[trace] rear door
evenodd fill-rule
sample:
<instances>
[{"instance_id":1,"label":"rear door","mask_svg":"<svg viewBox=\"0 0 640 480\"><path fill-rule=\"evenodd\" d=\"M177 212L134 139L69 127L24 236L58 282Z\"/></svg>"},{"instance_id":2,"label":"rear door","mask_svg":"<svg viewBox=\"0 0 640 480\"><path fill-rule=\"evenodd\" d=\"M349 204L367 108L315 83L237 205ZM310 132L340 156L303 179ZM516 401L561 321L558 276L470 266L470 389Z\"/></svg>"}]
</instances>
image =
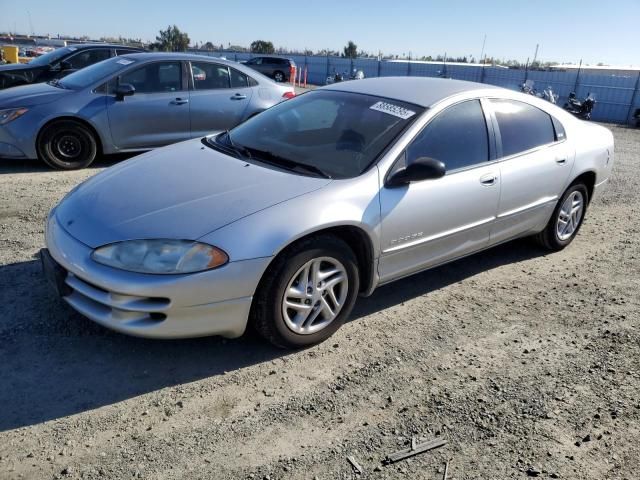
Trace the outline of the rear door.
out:
<instances>
[{"instance_id":1,"label":"rear door","mask_svg":"<svg viewBox=\"0 0 640 480\"><path fill-rule=\"evenodd\" d=\"M158 147L190 138L189 103L189 94L182 70L182 61L153 61L125 73L110 83L107 109L111 133L114 144L120 149L144 149ZM122 84L126 83L134 86L135 93L118 102L113 93L118 82ZM119 61L130 61L124 58Z\"/></svg>"},{"instance_id":2,"label":"rear door","mask_svg":"<svg viewBox=\"0 0 640 480\"><path fill-rule=\"evenodd\" d=\"M237 70L226 65L207 61L199 62L190 62L190 80L192 87L189 94L191 137L195 138L204 136L213 132L232 128L241 122L249 104L254 90L249 85L249 80L247 76Z\"/></svg>"},{"instance_id":3,"label":"rear door","mask_svg":"<svg viewBox=\"0 0 640 480\"><path fill-rule=\"evenodd\" d=\"M557 202L568 179L574 162L575 154L566 140L564 130L560 122L542 110L525 102L503 99L493 99L488 102L491 107L495 124L502 181L502 188L498 216L491 234L491 243L498 243L531 231L540 230L547 221Z\"/></svg>"}]
</instances>

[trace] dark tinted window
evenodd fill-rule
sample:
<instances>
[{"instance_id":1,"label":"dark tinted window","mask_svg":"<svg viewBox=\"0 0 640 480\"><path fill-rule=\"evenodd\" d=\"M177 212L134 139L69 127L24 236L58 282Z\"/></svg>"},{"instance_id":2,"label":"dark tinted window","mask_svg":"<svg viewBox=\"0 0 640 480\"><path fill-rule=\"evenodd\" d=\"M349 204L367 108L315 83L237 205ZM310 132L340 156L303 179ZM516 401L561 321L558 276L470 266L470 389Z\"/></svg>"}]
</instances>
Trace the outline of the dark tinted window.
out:
<instances>
[{"instance_id":1,"label":"dark tinted window","mask_svg":"<svg viewBox=\"0 0 640 480\"><path fill-rule=\"evenodd\" d=\"M192 70L194 86L195 90L221 89L230 87L229 69L226 66L218 64L205 62L192 62Z\"/></svg>"},{"instance_id":2,"label":"dark tinted window","mask_svg":"<svg viewBox=\"0 0 640 480\"><path fill-rule=\"evenodd\" d=\"M89 50L85 50L69 57L65 60L70 66L71 69L81 69L107 59L110 57L110 49L91 49Z\"/></svg>"},{"instance_id":3,"label":"dark tinted window","mask_svg":"<svg viewBox=\"0 0 640 480\"><path fill-rule=\"evenodd\" d=\"M489 155L488 137L486 123L481 105L478 100L470 100L451 106L436 116L414 140L407 150L407 161L409 162L420 157L429 157L442 161L448 171L473 165L488 161Z\"/></svg>"},{"instance_id":4,"label":"dark tinted window","mask_svg":"<svg viewBox=\"0 0 640 480\"><path fill-rule=\"evenodd\" d=\"M129 49L116 49L116 55L121 56L119 55L124 55L134 53L139 53L138 51Z\"/></svg>"},{"instance_id":5,"label":"dark tinted window","mask_svg":"<svg viewBox=\"0 0 640 480\"><path fill-rule=\"evenodd\" d=\"M120 78L120 84L127 83L132 85L136 88L136 93L150 93L171 92L181 90L181 66L180 62L159 62L149 64L127 73L123 74Z\"/></svg>"},{"instance_id":6,"label":"dark tinted window","mask_svg":"<svg viewBox=\"0 0 640 480\"><path fill-rule=\"evenodd\" d=\"M555 132L555 137L556 141L562 141L566 139L566 134L563 125L555 117L551 117L553 124Z\"/></svg>"},{"instance_id":7,"label":"dark tinted window","mask_svg":"<svg viewBox=\"0 0 640 480\"><path fill-rule=\"evenodd\" d=\"M535 107L523 102L507 100L491 100L499 127L502 144L502 155L507 156L515 154L543 145L555 142L555 134L551 118L547 113Z\"/></svg>"},{"instance_id":8,"label":"dark tinted window","mask_svg":"<svg viewBox=\"0 0 640 480\"><path fill-rule=\"evenodd\" d=\"M244 74L230 67L231 77L231 88L240 88L249 86L249 81L247 75Z\"/></svg>"}]
</instances>

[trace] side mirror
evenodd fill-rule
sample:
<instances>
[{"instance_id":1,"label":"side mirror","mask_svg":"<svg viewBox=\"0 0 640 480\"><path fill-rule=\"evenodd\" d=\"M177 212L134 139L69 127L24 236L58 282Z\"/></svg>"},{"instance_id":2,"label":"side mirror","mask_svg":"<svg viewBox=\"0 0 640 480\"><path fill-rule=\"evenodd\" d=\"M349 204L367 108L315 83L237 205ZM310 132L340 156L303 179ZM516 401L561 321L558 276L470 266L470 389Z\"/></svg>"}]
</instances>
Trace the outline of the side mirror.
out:
<instances>
[{"instance_id":1,"label":"side mirror","mask_svg":"<svg viewBox=\"0 0 640 480\"><path fill-rule=\"evenodd\" d=\"M118 85L115 91L116 100L120 101L124 101L124 97L133 95L135 92L135 87L132 85L127 83L123 83Z\"/></svg>"},{"instance_id":2,"label":"side mirror","mask_svg":"<svg viewBox=\"0 0 640 480\"><path fill-rule=\"evenodd\" d=\"M386 187L396 187L406 185L412 182L440 178L444 176L446 172L445 164L438 160L427 157L419 157L403 168L395 172L392 176L387 179Z\"/></svg>"}]
</instances>

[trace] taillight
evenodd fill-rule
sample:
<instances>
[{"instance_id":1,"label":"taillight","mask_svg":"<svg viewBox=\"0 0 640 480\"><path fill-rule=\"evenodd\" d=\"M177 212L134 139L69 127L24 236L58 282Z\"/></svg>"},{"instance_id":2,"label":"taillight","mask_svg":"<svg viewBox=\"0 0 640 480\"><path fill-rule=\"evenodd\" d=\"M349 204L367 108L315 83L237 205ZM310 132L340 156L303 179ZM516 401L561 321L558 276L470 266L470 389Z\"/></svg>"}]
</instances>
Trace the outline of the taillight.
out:
<instances>
[{"instance_id":1,"label":"taillight","mask_svg":"<svg viewBox=\"0 0 640 480\"><path fill-rule=\"evenodd\" d=\"M289 99L293 98L296 95L294 91L286 91L282 96L282 98Z\"/></svg>"}]
</instances>

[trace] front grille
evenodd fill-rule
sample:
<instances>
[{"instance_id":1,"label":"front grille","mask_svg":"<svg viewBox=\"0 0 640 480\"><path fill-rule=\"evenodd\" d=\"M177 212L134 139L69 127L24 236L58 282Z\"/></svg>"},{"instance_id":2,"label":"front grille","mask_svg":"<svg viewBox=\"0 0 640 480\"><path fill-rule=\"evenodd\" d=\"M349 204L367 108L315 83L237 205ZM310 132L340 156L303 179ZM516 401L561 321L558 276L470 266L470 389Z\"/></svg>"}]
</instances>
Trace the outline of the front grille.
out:
<instances>
[{"instance_id":1,"label":"front grille","mask_svg":"<svg viewBox=\"0 0 640 480\"><path fill-rule=\"evenodd\" d=\"M98 321L107 323L140 324L149 323L153 324L163 321L166 317L165 311L169 308L171 302L168 298L158 297L146 297L129 295L111 292L87 282L70 272L66 278L65 283L71 288L72 292L63 298L72 306L81 313Z\"/></svg>"}]
</instances>

